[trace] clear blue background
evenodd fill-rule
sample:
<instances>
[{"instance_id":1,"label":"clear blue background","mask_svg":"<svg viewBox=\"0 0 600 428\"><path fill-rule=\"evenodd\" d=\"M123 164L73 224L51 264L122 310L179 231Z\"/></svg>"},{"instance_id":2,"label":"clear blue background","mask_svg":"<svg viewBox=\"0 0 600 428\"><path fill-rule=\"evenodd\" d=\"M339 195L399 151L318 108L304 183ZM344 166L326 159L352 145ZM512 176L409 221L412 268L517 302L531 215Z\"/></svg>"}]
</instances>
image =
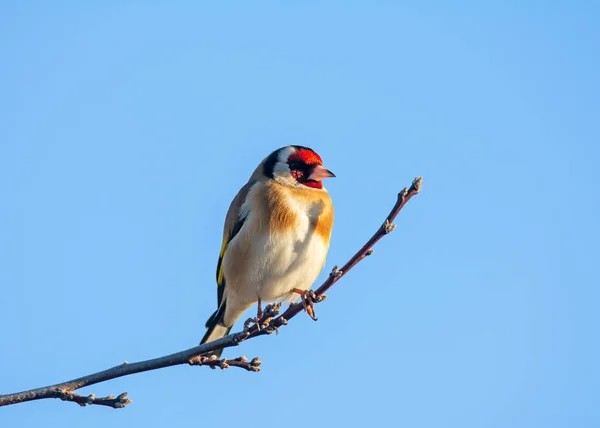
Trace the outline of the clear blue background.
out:
<instances>
[{"instance_id":1,"label":"clear blue background","mask_svg":"<svg viewBox=\"0 0 600 428\"><path fill-rule=\"evenodd\" d=\"M204 332L203 323L216 306L214 274L225 212L233 196L262 158L281 145L311 145L339 177L326 182L336 208L336 224L323 279L334 264L342 264L380 225L400 190L420 174L425 188L398 217L398 229L378 245L374 253L330 291L328 300L317 307L318 323L302 315L275 336L250 341L225 355L260 356L264 362L261 374L181 366L118 379L81 390L98 395L129 393L134 402L124 410L78 406L53 399L0 408L2 427L111 427L286 426L525 427L599 427L598 314L598 163L600 159L600 6L593 2L472 2L403 4L388 2L232 2L218 7L215 2L9 2L0 5L0 326L0 394L67 380L121 363L159 356L195 345Z\"/></svg>"}]
</instances>

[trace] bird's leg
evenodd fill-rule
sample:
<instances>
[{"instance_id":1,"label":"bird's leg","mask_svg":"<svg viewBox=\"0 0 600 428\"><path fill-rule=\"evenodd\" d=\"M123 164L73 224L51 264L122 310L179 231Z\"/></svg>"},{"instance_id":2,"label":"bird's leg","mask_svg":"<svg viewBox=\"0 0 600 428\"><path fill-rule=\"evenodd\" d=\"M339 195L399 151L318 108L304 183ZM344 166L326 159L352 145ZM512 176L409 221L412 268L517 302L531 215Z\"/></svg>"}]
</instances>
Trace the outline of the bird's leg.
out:
<instances>
[{"instance_id":1,"label":"bird's leg","mask_svg":"<svg viewBox=\"0 0 600 428\"><path fill-rule=\"evenodd\" d=\"M250 328L251 324L257 325L256 326L258 331L259 330L260 332L261 326L261 322L263 315L262 302L261 298L257 296L257 314L255 318L248 318L245 323L244 326L244 331L248 331Z\"/></svg>"},{"instance_id":2,"label":"bird's leg","mask_svg":"<svg viewBox=\"0 0 600 428\"><path fill-rule=\"evenodd\" d=\"M261 319L263 315L262 302L261 298L259 296L257 299L258 306L257 307L257 319Z\"/></svg>"},{"instance_id":3,"label":"bird's leg","mask_svg":"<svg viewBox=\"0 0 600 428\"><path fill-rule=\"evenodd\" d=\"M316 296L313 290L302 290L294 287L291 291L295 293L300 294L302 300L301 303L303 307L311 319L317 321L318 319L315 314L314 304L322 301L325 297Z\"/></svg>"}]
</instances>

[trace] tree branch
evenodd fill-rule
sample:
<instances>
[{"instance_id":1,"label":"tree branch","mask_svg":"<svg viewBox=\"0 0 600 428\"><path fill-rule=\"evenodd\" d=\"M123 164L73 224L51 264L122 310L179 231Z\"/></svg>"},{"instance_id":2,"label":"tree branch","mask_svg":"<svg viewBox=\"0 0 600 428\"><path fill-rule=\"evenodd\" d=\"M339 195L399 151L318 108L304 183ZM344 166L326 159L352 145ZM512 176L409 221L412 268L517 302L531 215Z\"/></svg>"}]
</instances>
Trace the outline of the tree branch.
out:
<instances>
[{"instance_id":1,"label":"tree branch","mask_svg":"<svg viewBox=\"0 0 600 428\"><path fill-rule=\"evenodd\" d=\"M82 397L72 393L72 391L88 386L116 378L138 373L182 364L216 366L223 368L228 368L224 365L242 367L248 369L245 365L226 360L197 361L193 358L218 349L236 346L248 335L244 332L231 334L217 340L165 356L153 359L132 363L125 362L112 368L65 382L44 387L7 395L0 395L0 407L23 402L48 398L60 398L66 401L72 401L81 405L90 404L98 404L117 408L123 407L132 400L113 400L109 397L89 400L89 397ZM127 392L118 396L124 398ZM258 364L254 364L258 369Z\"/></svg>"},{"instance_id":2,"label":"tree branch","mask_svg":"<svg viewBox=\"0 0 600 428\"><path fill-rule=\"evenodd\" d=\"M252 324L246 322L243 331L229 335L214 341L158 358L132 363L124 363L106 370L61 383L12 394L0 395L0 407L23 402L49 398L59 398L65 401L71 401L81 405L94 404L117 408L122 408L131 402L126 392L116 397L112 396L97 398L92 394L88 396L82 396L72 392L80 388L133 374L182 364L199 365L225 369L232 366L242 368L249 371L259 371L261 362L258 358L248 361L244 356L232 360L220 359L203 355L222 348L237 346L244 340L273 332L285 324L304 309L313 317L313 305L325 299L324 293L328 290L360 261L373 253L372 247L384 236L394 230L395 226L392 222L409 200L421 190L422 178L416 177L409 189L405 188L399 193L396 203L382 225L360 250L340 269L334 267L327 280L313 292L307 292L302 298L302 303L291 304L283 314L279 315L280 305L269 305L264 312L263 317Z\"/></svg>"}]
</instances>

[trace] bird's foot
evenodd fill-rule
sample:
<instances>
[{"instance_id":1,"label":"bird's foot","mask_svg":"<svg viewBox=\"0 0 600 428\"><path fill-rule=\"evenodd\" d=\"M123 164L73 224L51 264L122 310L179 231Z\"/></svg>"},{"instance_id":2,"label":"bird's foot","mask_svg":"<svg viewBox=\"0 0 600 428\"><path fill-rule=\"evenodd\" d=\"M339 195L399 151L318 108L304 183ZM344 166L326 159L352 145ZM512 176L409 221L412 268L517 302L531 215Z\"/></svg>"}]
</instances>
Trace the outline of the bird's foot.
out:
<instances>
[{"instance_id":1,"label":"bird's foot","mask_svg":"<svg viewBox=\"0 0 600 428\"><path fill-rule=\"evenodd\" d=\"M261 319L261 326L268 335L274 332L278 335L278 330L279 326L274 325L273 320L279 315L282 304L280 303L274 303L266 306ZM279 321L283 324L287 322L285 319L281 318Z\"/></svg>"},{"instance_id":2,"label":"bird's foot","mask_svg":"<svg viewBox=\"0 0 600 428\"><path fill-rule=\"evenodd\" d=\"M301 295L301 303L304 309L312 320L317 321L318 319L315 314L314 305L326 299L326 295L317 296L313 290L304 290L293 288L291 291Z\"/></svg>"},{"instance_id":3,"label":"bird's foot","mask_svg":"<svg viewBox=\"0 0 600 428\"><path fill-rule=\"evenodd\" d=\"M281 303L276 303L267 305L263 311L259 303L259 309L256 317L247 319L244 324L244 331L249 332L252 327L256 326L257 330L266 329L268 330L267 333L277 332L276 328L271 326L272 320L280 313Z\"/></svg>"},{"instance_id":4,"label":"bird's foot","mask_svg":"<svg viewBox=\"0 0 600 428\"><path fill-rule=\"evenodd\" d=\"M251 318L253 317L249 317L244 323L243 330L244 332L248 333L253 326L256 326L257 330L261 330L261 318L257 317Z\"/></svg>"}]
</instances>

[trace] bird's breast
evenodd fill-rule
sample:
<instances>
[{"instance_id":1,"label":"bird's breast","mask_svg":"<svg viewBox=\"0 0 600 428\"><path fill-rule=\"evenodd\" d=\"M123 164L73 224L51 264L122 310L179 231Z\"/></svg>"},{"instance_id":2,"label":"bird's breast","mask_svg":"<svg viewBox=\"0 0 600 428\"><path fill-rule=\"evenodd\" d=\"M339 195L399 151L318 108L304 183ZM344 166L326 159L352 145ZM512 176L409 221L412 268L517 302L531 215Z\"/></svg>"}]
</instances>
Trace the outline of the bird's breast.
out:
<instances>
[{"instance_id":1,"label":"bird's breast","mask_svg":"<svg viewBox=\"0 0 600 428\"><path fill-rule=\"evenodd\" d=\"M252 302L260 298L264 301L280 301L291 297L290 290L294 288L305 290L311 287L323 266L328 249L333 213L327 201L320 198L303 199L284 194L271 198L267 197L262 209L251 209L242 230L230 244L224 262L224 267L228 288L244 300Z\"/></svg>"},{"instance_id":2,"label":"bird's breast","mask_svg":"<svg viewBox=\"0 0 600 428\"><path fill-rule=\"evenodd\" d=\"M281 233L274 232L262 248L264 256L264 268L259 274L258 288L261 299L268 301L275 301L289 296L290 290L294 288L305 290L309 288L316 279L323 265L327 252L328 246L322 238L315 233L315 228L311 218L299 218L294 229Z\"/></svg>"}]
</instances>

